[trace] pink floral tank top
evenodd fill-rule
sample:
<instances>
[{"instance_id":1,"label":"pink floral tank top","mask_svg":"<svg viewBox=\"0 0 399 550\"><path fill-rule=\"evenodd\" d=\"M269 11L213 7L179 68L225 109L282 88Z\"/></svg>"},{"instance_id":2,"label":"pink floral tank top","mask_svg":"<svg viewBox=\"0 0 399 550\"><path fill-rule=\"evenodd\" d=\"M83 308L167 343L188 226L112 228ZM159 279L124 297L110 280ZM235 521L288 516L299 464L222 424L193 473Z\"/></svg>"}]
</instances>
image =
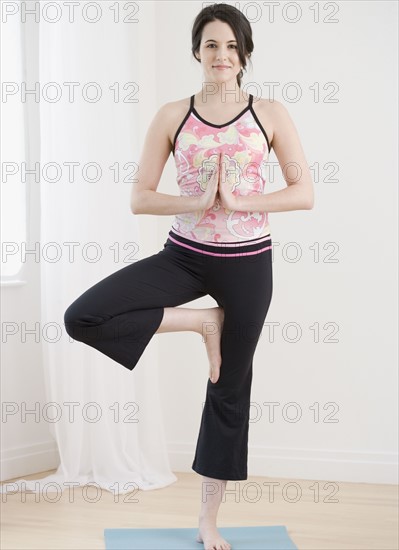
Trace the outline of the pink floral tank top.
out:
<instances>
[{"instance_id":1,"label":"pink floral tank top","mask_svg":"<svg viewBox=\"0 0 399 550\"><path fill-rule=\"evenodd\" d=\"M253 97L250 93L248 105L234 118L226 124L213 124L201 117L194 107L194 94L190 100L190 107L175 134L173 145L173 153L177 170L177 179L181 196L193 196L202 194L206 189L210 167L216 163L220 152L224 151L228 181L232 181L231 189L234 195L244 195L263 194L265 189L265 164L271 149L268 137L252 107ZM229 210L221 206L216 198L214 205L210 209L193 212L176 214L171 228L175 233L193 241L217 243L225 242L238 243L267 236L270 232L267 212L250 212Z\"/></svg>"}]
</instances>

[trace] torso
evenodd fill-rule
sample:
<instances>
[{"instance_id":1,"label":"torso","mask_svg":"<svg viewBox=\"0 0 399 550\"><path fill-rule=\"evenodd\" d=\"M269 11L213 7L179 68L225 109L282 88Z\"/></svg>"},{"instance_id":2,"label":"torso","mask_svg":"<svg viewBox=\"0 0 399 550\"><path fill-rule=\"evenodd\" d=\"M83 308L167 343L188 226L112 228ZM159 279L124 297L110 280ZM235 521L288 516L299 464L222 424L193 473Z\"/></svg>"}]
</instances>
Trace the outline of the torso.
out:
<instances>
[{"instance_id":1,"label":"torso","mask_svg":"<svg viewBox=\"0 0 399 550\"><path fill-rule=\"evenodd\" d=\"M228 111L224 108L215 109L200 103L192 96L188 99L169 104L168 134L177 172L177 182L182 196L198 196L206 190L210 175L209 170L211 162L217 162L218 155L223 152L225 156L228 183L231 191L235 196L264 194L266 180L265 167L272 145L271 120L271 116L267 117L267 101L256 100L251 94L246 102L228 104ZM266 240L271 237L267 212L231 210L221 205L218 198L211 208L176 214L171 229L172 233L179 238L186 237L190 241L215 244L232 243L242 247L250 240ZM262 120L267 120L264 127Z\"/></svg>"},{"instance_id":2,"label":"torso","mask_svg":"<svg viewBox=\"0 0 399 550\"><path fill-rule=\"evenodd\" d=\"M201 116L205 119L215 124L225 124L231 120L247 106L248 101L237 103L233 102L231 106L226 103L223 108L223 119L221 119L220 111L205 105L200 105L195 97L195 107ZM168 134L171 151L173 150L173 144L175 135L177 130L188 110L190 106L190 98L168 103L170 111ZM253 97L253 109L266 132L271 144L273 139L273 130L271 110L274 104L267 99Z\"/></svg>"}]
</instances>

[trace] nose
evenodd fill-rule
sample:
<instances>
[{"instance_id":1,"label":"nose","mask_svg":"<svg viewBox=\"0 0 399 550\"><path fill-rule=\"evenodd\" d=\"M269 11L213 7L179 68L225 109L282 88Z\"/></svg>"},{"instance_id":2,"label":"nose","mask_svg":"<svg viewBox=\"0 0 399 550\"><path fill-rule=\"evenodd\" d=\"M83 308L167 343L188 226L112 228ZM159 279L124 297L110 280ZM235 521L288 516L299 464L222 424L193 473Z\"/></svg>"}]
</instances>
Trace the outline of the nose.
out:
<instances>
[{"instance_id":1,"label":"nose","mask_svg":"<svg viewBox=\"0 0 399 550\"><path fill-rule=\"evenodd\" d=\"M225 60L227 57L227 52L222 46L221 48L217 50L217 55L218 59L220 59Z\"/></svg>"},{"instance_id":2,"label":"nose","mask_svg":"<svg viewBox=\"0 0 399 550\"><path fill-rule=\"evenodd\" d=\"M216 51L217 55L223 57L227 57L229 52L229 47L227 46L218 46L215 51Z\"/></svg>"}]
</instances>

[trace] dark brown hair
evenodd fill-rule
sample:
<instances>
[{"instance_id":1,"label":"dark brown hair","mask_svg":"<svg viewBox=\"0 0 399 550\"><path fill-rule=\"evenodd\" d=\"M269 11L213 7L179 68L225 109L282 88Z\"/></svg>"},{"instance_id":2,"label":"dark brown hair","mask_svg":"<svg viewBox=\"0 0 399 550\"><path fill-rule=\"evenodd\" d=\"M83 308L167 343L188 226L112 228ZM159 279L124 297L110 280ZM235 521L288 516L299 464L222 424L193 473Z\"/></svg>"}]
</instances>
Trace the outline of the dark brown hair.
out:
<instances>
[{"instance_id":1,"label":"dark brown hair","mask_svg":"<svg viewBox=\"0 0 399 550\"><path fill-rule=\"evenodd\" d=\"M199 50L204 26L208 23L216 20L220 20L227 23L231 28L237 41L238 53L241 65L245 70L247 62L247 57L249 58L254 48L252 37L252 30L248 19L236 8L230 5L223 3L213 4L202 9L195 19L192 30L192 53L195 59L200 62L196 55ZM242 68L237 76L237 82L240 88L243 74Z\"/></svg>"}]
</instances>

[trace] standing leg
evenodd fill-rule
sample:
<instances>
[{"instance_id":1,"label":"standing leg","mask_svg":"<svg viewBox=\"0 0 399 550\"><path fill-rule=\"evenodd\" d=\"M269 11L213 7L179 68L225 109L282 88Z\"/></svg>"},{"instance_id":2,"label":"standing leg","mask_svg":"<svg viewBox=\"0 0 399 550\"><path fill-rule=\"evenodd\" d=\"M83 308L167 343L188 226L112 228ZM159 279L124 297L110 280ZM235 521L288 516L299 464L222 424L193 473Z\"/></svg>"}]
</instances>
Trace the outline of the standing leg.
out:
<instances>
[{"instance_id":1,"label":"standing leg","mask_svg":"<svg viewBox=\"0 0 399 550\"><path fill-rule=\"evenodd\" d=\"M201 507L199 519L199 532L197 538L197 542L203 542L206 549L211 548L215 548L223 550L230 550L231 546L225 539L221 537L216 527L218 511L226 488L227 480L219 480L203 476L201 502Z\"/></svg>"},{"instance_id":2,"label":"standing leg","mask_svg":"<svg viewBox=\"0 0 399 550\"><path fill-rule=\"evenodd\" d=\"M227 480L247 480L247 464L250 399L252 379L253 358L272 297L272 262L271 249L254 256L209 260L209 269L207 273L207 288L209 293L224 310L224 323L221 338L222 361L219 380L214 384L208 381L204 408L202 412L201 423L192 469L203 476L203 486L210 486L211 490L206 490L207 499L202 501L199 523L199 532L198 539L210 544L209 548L229 549L230 545L219 535L216 526L216 515L224 493Z\"/></svg>"},{"instance_id":3,"label":"standing leg","mask_svg":"<svg viewBox=\"0 0 399 550\"><path fill-rule=\"evenodd\" d=\"M236 258L228 258L224 261L209 262L209 269L207 273L207 291L224 310L224 322L221 337L221 350L222 360L219 380L214 384L208 381L197 446L192 468L201 475L221 480L247 480L247 447L249 420L250 398L252 379L253 358L271 301L272 293L272 274L271 249L253 256Z\"/></svg>"}]
</instances>

